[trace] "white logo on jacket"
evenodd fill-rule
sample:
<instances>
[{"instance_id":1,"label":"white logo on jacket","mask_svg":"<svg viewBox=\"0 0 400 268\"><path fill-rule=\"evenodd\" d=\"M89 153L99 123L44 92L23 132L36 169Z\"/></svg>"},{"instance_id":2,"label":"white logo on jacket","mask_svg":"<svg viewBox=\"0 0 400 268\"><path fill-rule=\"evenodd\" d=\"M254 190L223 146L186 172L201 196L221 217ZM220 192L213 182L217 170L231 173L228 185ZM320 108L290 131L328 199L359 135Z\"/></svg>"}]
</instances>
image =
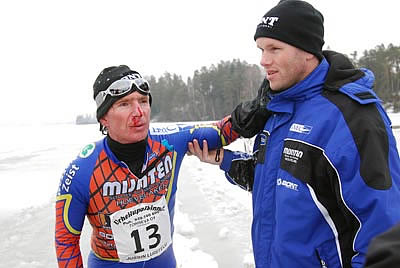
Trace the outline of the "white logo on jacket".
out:
<instances>
[{"instance_id":1,"label":"white logo on jacket","mask_svg":"<svg viewBox=\"0 0 400 268\"><path fill-rule=\"evenodd\" d=\"M163 135L177 133L179 132L179 126L175 124L165 126L161 124L153 124L155 125L150 125L150 126L149 130L151 135Z\"/></svg>"},{"instance_id":2,"label":"white logo on jacket","mask_svg":"<svg viewBox=\"0 0 400 268\"><path fill-rule=\"evenodd\" d=\"M278 178L277 181L277 186L283 186L291 190L299 191L298 190L298 184L296 184L292 182L284 180L285 179Z\"/></svg>"},{"instance_id":3,"label":"white logo on jacket","mask_svg":"<svg viewBox=\"0 0 400 268\"><path fill-rule=\"evenodd\" d=\"M309 134L311 132L312 128L312 126L305 125L294 123L293 123L290 128L290 131L299 133L304 134Z\"/></svg>"}]
</instances>

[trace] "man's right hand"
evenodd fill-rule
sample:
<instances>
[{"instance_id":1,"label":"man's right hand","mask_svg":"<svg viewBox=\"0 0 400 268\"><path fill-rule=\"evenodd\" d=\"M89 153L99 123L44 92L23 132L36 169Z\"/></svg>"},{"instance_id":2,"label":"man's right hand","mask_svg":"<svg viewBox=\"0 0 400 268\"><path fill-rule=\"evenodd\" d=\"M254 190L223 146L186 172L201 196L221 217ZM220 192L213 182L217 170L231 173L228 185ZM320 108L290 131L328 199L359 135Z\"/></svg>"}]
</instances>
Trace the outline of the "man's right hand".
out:
<instances>
[{"instance_id":1,"label":"man's right hand","mask_svg":"<svg viewBox=\"0 0 400 268\"><path fill-rule=\"evenodd\" d=\"M203 140L203 148L202 150L199 144L199 143L195 138L193 141L188 143L188 147L189 151L188 155L193 155L197 156L200 160L200 161L216 165L220 165L222 163L224 151L222 148L220 149L208 151L208 145L206 140Z\"/></svg>"}]
</instances>

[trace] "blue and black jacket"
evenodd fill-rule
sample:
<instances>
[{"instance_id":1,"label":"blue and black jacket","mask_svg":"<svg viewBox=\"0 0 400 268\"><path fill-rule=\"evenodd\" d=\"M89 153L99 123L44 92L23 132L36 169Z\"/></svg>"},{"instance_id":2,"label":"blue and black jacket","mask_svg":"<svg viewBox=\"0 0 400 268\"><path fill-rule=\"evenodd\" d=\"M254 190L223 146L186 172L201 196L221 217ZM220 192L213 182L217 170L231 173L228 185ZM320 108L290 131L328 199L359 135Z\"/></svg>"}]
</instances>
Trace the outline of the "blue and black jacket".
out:
<instances>
[{"instance_id":1,"label":"blue and black jacket","mask_svg":"<svg viewBox=\"0 0 400 268\"><path fill-rule=\"evenodd\" d=\"M266 108L273 113L255 139L253 156L237 152L225 151L223 162L220 167L225 171L229 181L252 191L253 209L252 237L256 268L285 267L362 267L369 242L372 238L400 221L400 161L391 127L391 122L372 88L374 81L373 73L366 69L354 69L351 64L343 55L333 52L324 52L325 57L317 68L302 81L287 90L273 95Z\"/></svg>"}]
</instances>

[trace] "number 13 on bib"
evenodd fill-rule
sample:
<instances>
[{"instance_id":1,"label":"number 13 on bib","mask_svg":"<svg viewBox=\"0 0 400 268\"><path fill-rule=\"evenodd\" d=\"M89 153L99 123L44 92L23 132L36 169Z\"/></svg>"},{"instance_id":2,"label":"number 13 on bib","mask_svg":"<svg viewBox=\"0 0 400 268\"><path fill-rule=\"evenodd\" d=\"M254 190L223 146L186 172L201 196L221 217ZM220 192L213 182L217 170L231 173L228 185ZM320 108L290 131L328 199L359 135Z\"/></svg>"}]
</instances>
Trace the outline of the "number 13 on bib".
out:
<instances>
[{"instance_id":1,"label":"number 13 on bib","mask_svg":"<svg viewBox=\"0 0 400 268\"><path fill-rule=\"evenodd\" d=\"M171 227L168 207L164 196L156 202L150 203L144 203L125 209L116 212L111 215L111 226L120 262L131 263L145 261L161 255L168 247L171 243Z\"/></svg>"}]
</instances>

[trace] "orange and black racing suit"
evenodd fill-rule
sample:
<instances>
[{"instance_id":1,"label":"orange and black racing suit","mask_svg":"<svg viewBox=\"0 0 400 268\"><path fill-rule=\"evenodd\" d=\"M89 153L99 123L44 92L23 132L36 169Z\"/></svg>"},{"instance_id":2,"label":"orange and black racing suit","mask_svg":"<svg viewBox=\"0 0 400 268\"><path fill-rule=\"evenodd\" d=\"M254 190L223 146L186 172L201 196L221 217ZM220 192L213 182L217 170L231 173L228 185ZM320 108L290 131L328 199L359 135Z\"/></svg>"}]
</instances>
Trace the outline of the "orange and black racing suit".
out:
<instances>
[{"instance_id":1,"label":"orange and black racing suit","mask_svg":"<svg viewBox=\"0 0 400 268\"><path fill-rule=\"evenodd\" d=\"M107 144L106 139L87 145L65 170L61 179L57 196L55 241L58 263L59 267L83 267L79 243L85 215L93 228L91 240L91 250L88 260L88 266L92 268L107 267L127 267L176 268L176 262L173 251L172 242L174 210L178 175L183 158L187 151L187 143L195 139L200 141L206 139L210 148L216 148L229 144L238 137L236 133L232 132L229 117L216 123L205 125L187 125L179 124L162 127L150 127L148 135L143 167L141 173L137 176L131 172L125 163L117 159Z\"/></svg>"}]
</instances>

